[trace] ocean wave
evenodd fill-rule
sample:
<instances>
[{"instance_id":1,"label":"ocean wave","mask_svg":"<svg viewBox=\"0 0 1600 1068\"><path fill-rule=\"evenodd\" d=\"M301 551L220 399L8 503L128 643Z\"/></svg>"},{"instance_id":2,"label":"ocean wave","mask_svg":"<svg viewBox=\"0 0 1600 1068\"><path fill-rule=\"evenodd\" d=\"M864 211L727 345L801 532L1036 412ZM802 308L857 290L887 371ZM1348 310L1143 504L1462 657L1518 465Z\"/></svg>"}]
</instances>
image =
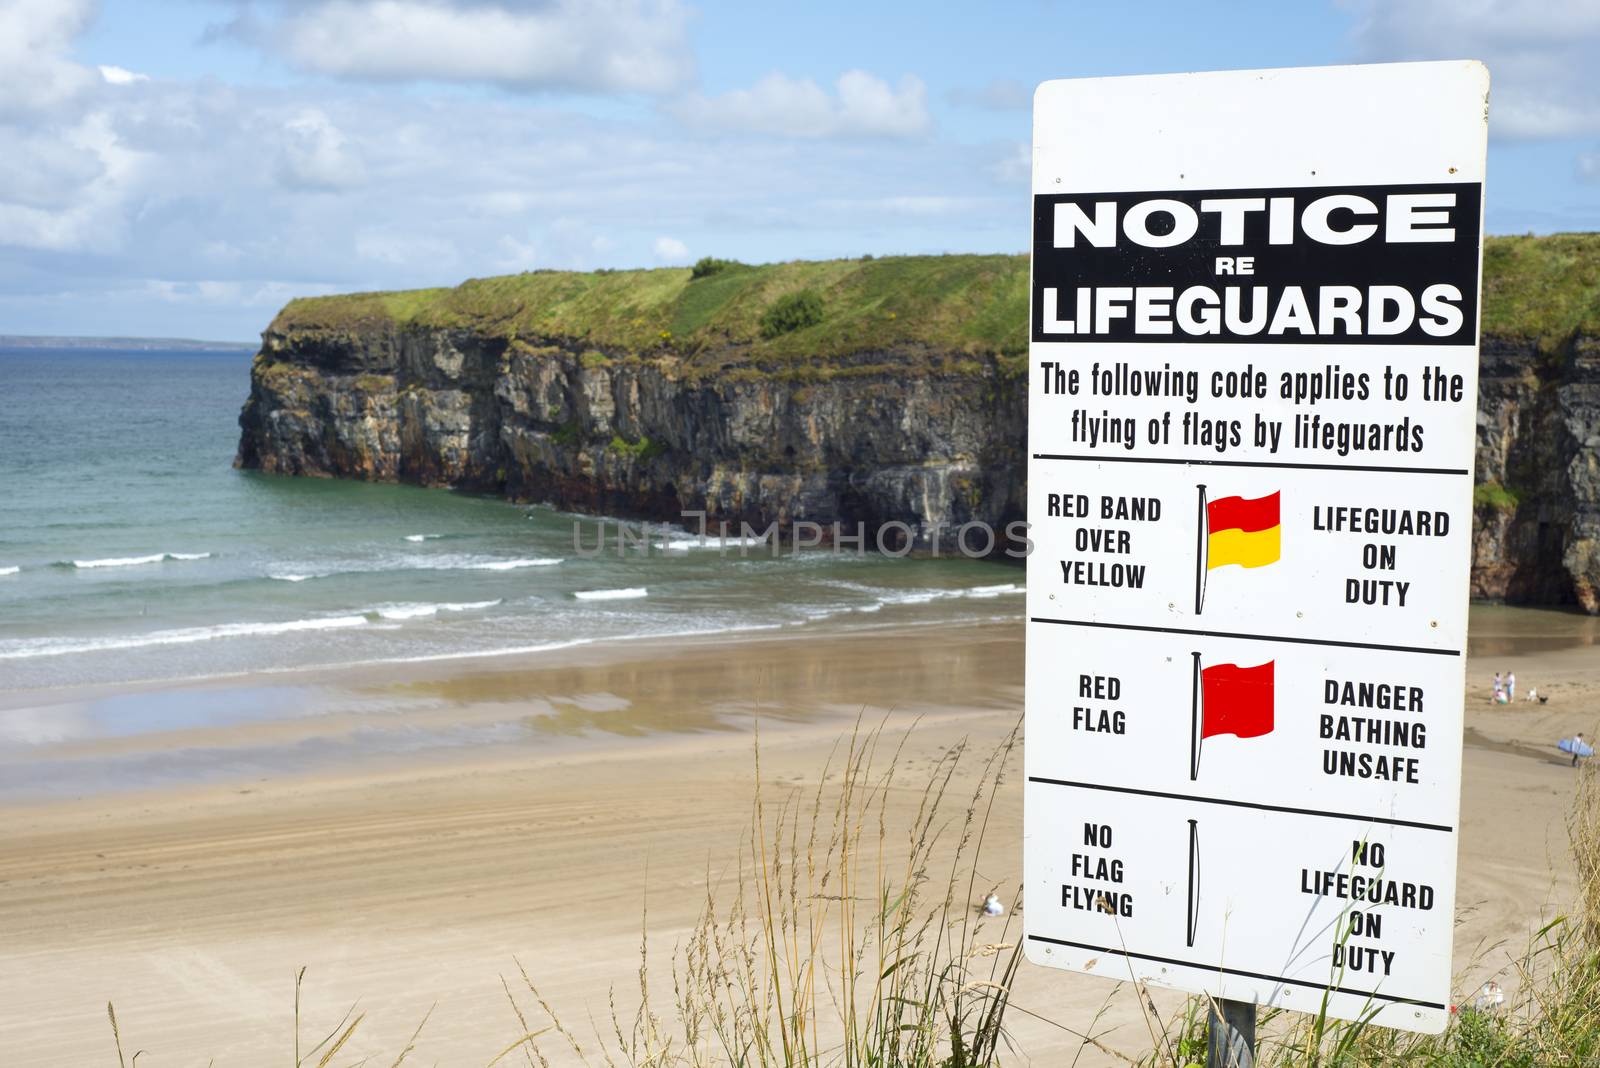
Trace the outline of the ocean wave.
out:
<instances>
[{"instance_id":1,"label":"ocean wave","mask_svg":"<svg viewBox=\"0 0 1600 1068\"><path fill-rule=\"evenodd\" d=\"M170 561L191 561L211 558L211 553L182 553L168 552L135 557L109 558L89 560L75 560L59 562L57 566L78 569L96 569L146 565Z\"/></svg>"},{"instance_id":2,"label":"ocean wave","mask_svg":"<svg viewBox=\"0 0 1600 1068\"><path fill-rule=\"evenodd\" d=\"M431 617L443 612L457 613L482 610L496 606L503 602L499 599L485 601L453 603L401 603L380 605L366 610L363 614L386 620L402 620Z\"/></svg>"},{"instance_id":3,"label":"ocean wave","mask_svg":"<svg viewBox=\"0 0 1600 1068\"><path fill-rule=\"evenodd\" d=\"M365 626L369 621L365 615L347 615L273 622L235 623L149 632L145 634L76 639L38 638L0 644L0 660L24 659L92 652L136 649L145 647L188 644L228 638L277 635L296 632L341 629Z\"/></svg>"},{"instance_id":4,"label":"ocean wave","mask_svg":"<svg viewBox=\"0 0 1600 1068\"><path fill-rule=\"evenodd\" d=\"M608 589L585 591L577 591L572 595L579 600L609 600L642 598L648 596L648 590L644 587Z\"/></svg>"},{"instance_id":5,"label":"ocean wave","mask_svg":"<svg viewBox=\"0 0 1600 1068\"><path fill-rule=\"evenodd\" d=\"M440 571L463 570L506 571L528 568L554 566L564 563L564 558L529 558L499 559L477 555L442 554L434 556L408 556L364 563L318 567L315 561L299 561L287 562L297 570L268 572L267 577L278 581L299 582L341 575L359 575L409 571Z\"/></svg>"},{"instance_id":6,"label":"ocean wave","mask_svg":"<svg viewBox=\"0 0 1600 1068\"><path fill-rule=\"evenodd\" d=\"M974 598L986 598L1009 594L1020 594L1025 592L1025 588L1016 582L968 588L964 592L964 596Z\"/></svg>"},{"instance_id":7,"label":"ocean wave","mask_svg":"<svg viewBox=\"0 0 1600 1068\"><path fill-rule=\"evenodd\" d=\"M404 540L408 542L420 543L430 540L436 540L444 536L437 534L414 534L405 536Z\"/></svg>"},{"instance_id":8,"label":"ocean wave","mask_svg":"<svg viewBox=\"0 0 1600 1068\"><path fill-rule=\"evenodd\" d=\"M693 536L674 538L656 543L657 548L669 551L684 552L692 550L733 550L744 548L766 546L766 537L745 537L731 536L723 538L708 535L704 538Z\"/></svg>"},{"instance_id":9,"label":"ocean wave","mask_svg":"<svg viewBox=\"0 0 1600 1068\"><path fill-rule=\"evenodd\" d=\"M10 566L8 567L0 567L0 576L8 576L18 574L21 568L17 566Z\"/></svg>"},{"instance_id":10,"label":"ocean wave","mask_svg":"<svg viewBox=\"0 0 1600 1068\"><path fill-rule=\"evenodd\" d=\"M1005 583L971 587L951 587L895 589L842 580L826 580L822 585L863 594L873 598L873 606L857 607L856 611L875 611L886 605L910 605L957 599L990 599L1005 595L1025 593L1025 588L1019 583Z\"/></svg>"}]
</instances>

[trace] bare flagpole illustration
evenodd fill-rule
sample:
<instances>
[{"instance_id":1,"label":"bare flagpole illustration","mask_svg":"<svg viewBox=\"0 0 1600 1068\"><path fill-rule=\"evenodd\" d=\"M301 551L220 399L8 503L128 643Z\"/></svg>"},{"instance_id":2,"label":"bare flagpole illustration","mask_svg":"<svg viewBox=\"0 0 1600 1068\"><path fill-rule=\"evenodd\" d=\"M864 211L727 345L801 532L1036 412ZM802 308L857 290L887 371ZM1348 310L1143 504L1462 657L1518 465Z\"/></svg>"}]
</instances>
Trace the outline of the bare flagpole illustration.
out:
<instances>
[{"instance_id":1,"label":"bare flagpole illustration","mask_svg":"<svg viewBox=\"0 0 1600 1068\"><path fill-rule=\"evenodd\" d=\"M1198 913L1198 897L1199 863L1197 819L1189 819L1188 895L1187 908L1187 946L1192 948L1195 943Z\"/></svg>"}]
</instances>

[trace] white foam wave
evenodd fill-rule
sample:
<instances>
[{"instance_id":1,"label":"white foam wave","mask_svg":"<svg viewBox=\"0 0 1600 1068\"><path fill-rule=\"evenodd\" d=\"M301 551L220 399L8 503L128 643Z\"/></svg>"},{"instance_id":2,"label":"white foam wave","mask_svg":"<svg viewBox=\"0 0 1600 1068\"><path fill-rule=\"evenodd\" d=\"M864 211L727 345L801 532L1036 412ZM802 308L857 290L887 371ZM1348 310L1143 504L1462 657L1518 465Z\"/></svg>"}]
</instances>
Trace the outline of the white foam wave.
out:
<instances>
[{"instance_id":1,"label":"white foam wave","mask_svg":"<svg viewBox=\"0 0 1600 1068\"><path fill-rule=\"evenodd\" d=\"M1024 587L1016 582L968 588L964 593L965 596L975 598L988 598L1008 594L1020 594L1025 592Z\"/></svg>"},{"instance_id":2,"label":"white foam wave","mask_svg":"<svg viewBox=\"0 0 1600 1068\"><path fill-rule=\"evenodd\" d=\"M340 575L358 575L408 571L441 571L464 570L508 571L536 567L556 566L564 562L564 558L532 558L498 559L476 555L443 554L434 556L422 555L408 556L351 565L317 568L317 561L301 560L280 562L280 566L293 567L297 570L269 572L266 577L280 581L298 582Z\"/></svg>"},{"instance_id":3,"label":"white foam wave","mask_svg":"<svg viewBox=\"0 0 1600 1068\"><path fill-rule=\"evenodd\" d=\"M0 660L32 658L171 645L189 644L227 638L277 635L296 632L341 629L364 626L369 620L363 615L326 617L275 622L236 623L158 631L142 634L80 639L27 639L0 646Z\"/></svg>"},{"instance_id":4,"label":"white foam wave","mask_svg":"<svg viewBox=\"0 0 1600 1068\"><path fill-rule=\"evenodd\" d=\"M658 548L669 551L682 552L693 550L735 550L743 548L766 546L766 537L743 537L731 536L723 539L708 535L704 538L693 536L669 539L657 543Z\"/></svg>"},{"instance_id":5,"label":"white foam wave","mask_svg":"<svg viewBox=\"0 0 1600 1068\"><path fill-rule=\"evenodd\" d=\"M873 605L861 607L856 611L875 611L886 605L914 605L954 599L990 599L1005 595L1025 593L1025 588L1019 583L1005 583L963 588L959 587L894 589L841 580L826 580L822 584L835 588L846 589L873 597Z\"/></svg>"},{"instance_id":6,"label":"white foam wave","mask_svg":"<svg viewBox=\"0 0 1600 1068\"><path fill-rule=\"evenodd\" d=\"M403 620L432 617L442 612L456 613L482 610L496 606L503 602L499 599L485 601L454 603L403 603L380 605L370 609L365 613L386 620Z\"/></svg>"},{"instance_id":7,"label":"white foam wave","mask_svg":"<svg viewBox=\"0 0 1600 1068\"><path fill-rule=\"evenodd\" d=\"M442 535L434 534L413 534L405 536L404 540L408 542L418 543L430 540L436 540L442 537Z\"/></svg>"},{"instance_id":8,"label":"white foam wave","mask_svg":"<svg viewBox=\"0 0 1600 1068\"><path fill-rule=\"evenodd\" d=\"M634 599L646 597L649 593L646 587L636 587L573 592L573 596L580 600L605 600Z\"/></svg>"},{"instance_id":9,"label":"white foam wave","mask_svg":"<svg viewBox=\"0 0 1600 1068\"><path fill-rule=\"evenodd\" d=\"M8 576L18 574L21 568L17 566L10 566L8 567L0 567L0 576Z\"/></svg>"},{"instance_id":10,"label":"white foam wave","mask_svg":"<svg viewBox=\"0 0 1600 1068\"><path fill-rule=\"evenodd\" d=\"M108 558L89 560L73 560L64 565L79 569L92 569L137 566L172 561L189 561L207 559L212 555L208 552L202 553L172 553L168 552L135 557Z\"/></svg>"}]
</instances>

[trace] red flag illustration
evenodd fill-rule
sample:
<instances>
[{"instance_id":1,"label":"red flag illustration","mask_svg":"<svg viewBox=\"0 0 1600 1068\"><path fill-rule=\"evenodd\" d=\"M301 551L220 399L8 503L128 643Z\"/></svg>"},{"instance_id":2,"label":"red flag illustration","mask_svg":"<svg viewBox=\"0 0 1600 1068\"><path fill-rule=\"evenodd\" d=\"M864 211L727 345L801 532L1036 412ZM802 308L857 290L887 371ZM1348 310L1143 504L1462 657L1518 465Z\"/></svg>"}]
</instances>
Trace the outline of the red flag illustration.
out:
<instances>
[{"instance_id":1,"label":"red flag illustration","mask_svg":"<svg viewBox=\"0 0 1600 1068\"><path fill-rule=\"evenodd\" d=\"M1230 662L1201 668L1199 652L1194 652L1191 691L1191 734L1190 763L1191 781L1197 781L1203 740L1218 735L1233 735L1240 738L1260 737L1274 730L1274 694L1275 660L1246 668Z\"/></svg>"},{"instance_id":2,"label":"red flag illustration","mask_svg":"<svg viewBox=\"0 0 1600 1068\"><path fill-rule=\"evenodd\" d=\"M1272 732L1274 725L1274 660L1260 665L1245 668L1231 663L1206 667L1201 671L1202 694L1201 739L1226 734L1244 738L1257 737Z\"/></svg>"}]
</instances>

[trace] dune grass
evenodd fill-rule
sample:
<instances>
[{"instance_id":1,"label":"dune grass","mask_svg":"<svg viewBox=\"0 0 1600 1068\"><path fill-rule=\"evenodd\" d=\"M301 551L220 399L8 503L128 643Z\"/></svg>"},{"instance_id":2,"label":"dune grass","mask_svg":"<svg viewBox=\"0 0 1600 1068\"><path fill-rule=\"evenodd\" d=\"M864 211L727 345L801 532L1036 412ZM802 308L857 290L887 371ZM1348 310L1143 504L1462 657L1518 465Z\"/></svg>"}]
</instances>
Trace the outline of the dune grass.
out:
<instances>
[{"instance_id":1,"label":"dune grass","mask_svg":"<svg viewBox=\"0 0 1600 1068\"><path fill-rule=\"evenodd\" d=\"M646 915L635 978L614 991L602 1020L572 1028L520 962L500 982L516 1029L484 1068L511 1064L547 1068L552 1060L598 1068L978 1068L1027 1063L1027 1051L1015 1048L1006 1020L1017 1013L1044 1019L1011 1000L1020 960L1019 889L988 885L980 873L986 828L1018 743L1015 730L992 754L974 755L962 744L936 755L924 772L911 773L906 741L874 730L849 734L815 784L778 794L762 780L757 750L755 799L737 863L722 875L708 874L700 920L663 962L652 957ZM1554 1068L1600 1064L1600 789L1586 767L1568 823L1580 888L1570 909L1537 931L1509 968L1510 999L1501 1006L1478 1005L1472 991L1441 1036L1418 1035L1315 1015L1267 1009L1258 1022L1260 1068ZM1205 1062L1207 999L1193 996L1165 1017L1141 986L1107 986L1108 998L1134 997L1148 1028L1148 1047L1119 1051L1096 1037L1100 1018L1045 1022L1075 1039L1079 1055L1145 1068L1187 1068ZM300 1015L303 968L294 981L294 1068L401 1068L421 1046L426 1015L402 1050L382 1057L352 1053L365 1014L353 1007L318 1043L302 1050ZM115 1009L107 1005L119 1068L155 1065L143 1049L127 1057ZM991 892L1008 899L1004 917L986 918L976 906ZM447 1051L419 1056L459 1064ZM587 1007L573 1017L593 1021Z\"/></svg>"},{"instance_id":2,"label":"dune grass","mask_svg":"<svg viewBox=\"0 0 1600 1068\"><path fill-rule=\"evenodd\" d=\"M518 965L523 989L581 1064L685 1068L839 1065L843 1068L979 1068L997 1063L1005 1046L1010 985L1022 958L1013 891L1004 918L984 917L974 904L1002 888L982 884L978 862L989 817L1015 745L1016 733L978 762L960 745L937 756L926 776L906 785L904 738L892 743L878 731L851 734L812 788L773 797L759 775L749 830L733 873L708 880L702 917L665 966L673 994L669 1006L656 1003L647 939L641 948L636 1010L626 1018L614 1009L610 1029L587 1048L573 1037ZM903 827L891 813L891 796L909 789L916 814ZM977 763L975 784L960 799L952 796L965 766ZM506 991L521 1026L531 1018L507 984ZM539 1050L530 1044L524 1061L538 1067Z\"/></svg>"}]
</instances>

